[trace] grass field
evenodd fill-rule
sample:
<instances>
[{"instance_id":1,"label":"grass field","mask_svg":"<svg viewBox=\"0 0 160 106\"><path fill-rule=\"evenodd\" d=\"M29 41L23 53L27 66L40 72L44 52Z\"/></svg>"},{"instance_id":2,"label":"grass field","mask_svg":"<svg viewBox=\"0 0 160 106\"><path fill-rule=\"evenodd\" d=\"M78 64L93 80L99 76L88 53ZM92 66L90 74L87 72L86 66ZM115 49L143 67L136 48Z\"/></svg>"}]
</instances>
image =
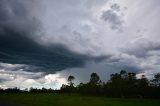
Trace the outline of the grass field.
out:
<instances>
[{"instance_id":1,"label":"grass field","mask_svg":"<svg viewBox=\"0 0 160 106\"><path fill-rule=\"evenodd\" d=\"M17 104L24 106L159 106L160 104L160 100L151 100L133 99L121 99L111 98L93 97L81 96L77 95L61 94L27 94L21 93L23 94L0 94L0 101L4 101Z\"/></svg>"}]
</instances>

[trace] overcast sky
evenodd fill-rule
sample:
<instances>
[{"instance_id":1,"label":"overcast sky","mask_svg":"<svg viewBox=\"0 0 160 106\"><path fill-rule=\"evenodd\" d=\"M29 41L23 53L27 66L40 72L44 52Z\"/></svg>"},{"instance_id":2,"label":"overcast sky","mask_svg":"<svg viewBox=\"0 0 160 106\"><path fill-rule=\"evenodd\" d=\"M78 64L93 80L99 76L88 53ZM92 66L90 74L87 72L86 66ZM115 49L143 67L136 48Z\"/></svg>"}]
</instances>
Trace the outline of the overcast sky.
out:
<instances>
[{"instance_id":1,"label":"overcast sky","mask_svg":"<svg viewBox=\"0 0 160 106\"><path fill-rule=\"evenodd\" d=\"M148 77L151 78L153 74L160 72L160 29L160 13L159 15L160 7L160 0L0 0L0 87L6 88L11 87L18 87L22 88L33 87L42 88L40 87L53 88L59 88L63 83L67 83L66 78L70 75L74 75L76 79L75 83L85 82L89 81L89 77L92 72L98 73L103 81L108 80L111 73L119 72L122 69L139 74L144 74Z\"/></svg>"}]
</instances>

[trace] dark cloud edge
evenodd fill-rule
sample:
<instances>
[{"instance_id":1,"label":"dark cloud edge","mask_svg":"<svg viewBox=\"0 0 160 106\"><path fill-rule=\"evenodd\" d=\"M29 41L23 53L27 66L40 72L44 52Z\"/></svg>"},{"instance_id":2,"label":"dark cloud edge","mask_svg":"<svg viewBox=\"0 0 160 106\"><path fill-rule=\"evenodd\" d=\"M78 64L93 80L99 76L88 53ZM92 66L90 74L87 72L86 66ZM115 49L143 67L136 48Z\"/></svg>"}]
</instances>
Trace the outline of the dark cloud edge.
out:
<instances>
[{"instance_id":1,"label":"dark cloud edge","mask_svg":"<svg viewBox=\"0 0 160 106\"><path fill-rule=\"evenodd\" d=\"M3 28L3 30L4 31L0 32L0 62L8 63L13 64L24 64L29 65L34 67L35 66L40 68L46 71L53 72L54 72L68 68L77 67L83 67L86 61L93 61L98 62L110 57L111 57L111 55L105 56L91 56L83 54L79 54L69 50L65 45L59 44L55 44L48 46L44 46L38 43L29 36L26 35L28 34L18 32L14 30L7 28ZM30 69L29 69L28 71L35 71Z\"/></svg>"}]
</instances>

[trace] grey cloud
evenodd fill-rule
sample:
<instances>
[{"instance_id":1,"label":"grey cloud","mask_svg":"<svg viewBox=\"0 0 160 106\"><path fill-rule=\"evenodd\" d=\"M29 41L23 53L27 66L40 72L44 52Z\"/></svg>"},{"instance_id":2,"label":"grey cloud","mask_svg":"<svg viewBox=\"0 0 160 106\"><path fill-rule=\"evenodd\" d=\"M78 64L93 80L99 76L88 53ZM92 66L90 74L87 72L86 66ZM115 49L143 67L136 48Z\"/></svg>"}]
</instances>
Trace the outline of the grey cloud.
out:
<instances>
[{"instance_id":1,"label":"grey cloud","mask_svg":"<svg viewBox=\"0 0 160 106\"><path fill-rule=\"evenodd\" d=\"M91 59L92 57L86 55L82 55L77 53L72 52L60 42L59 44L55 43L45 46L41 43L41 36L44 41L45 37L43 39L42 35L36 35L38 31L40 34L42 29L41 24L42 24L38 18L36 8L40 9L39 5L41 5L36 1L30 0L26 1L18 0L17 1L13 0L12 1L8 0L2 0L0 3L2 5L0 11L1 16L0 21L0 54L0 58L2 62L7 62L23 64L28 64L45 67L51 67L55 70L60 70L65 68L72 67L82 66L85 62L87 59ZM56 8L57 3L58 2L53 1L48 0L47 2L51 2L51 4L55 2L53 8ZM71 0L72 4L68 3L70 5L77 4L77 2ZM68 2L59 2L61 6L62 4L66 5L67 3ZM54 34L53 36L57 34L55 33L51 33ZM47 36L45 33L43 36Z\"/></svg>"},{"instance_id":2,"label":"grey cloud","mask_svg":"<svg viewBox=\"0 0 160 106\"><path fill-rule=\"evenodd\" d=\"M96 48L99 48L96 43L93 38L94 34L95 27L92 25L92 21L96 21L97 20L95 16L93 16L94 11L101 8L104 4L106 4L108 0L103 0L99 1L93 0L92 1L88 0L80 1L82 0L73 1L75 0L67 0L69 1L63 0L59 1L55 0L29 0L25 1L19 0L2 0L0 3L2 6L0 10L0 14L2 14L0 20L0 32L2 33L5 29L9 29L19 34L39 43L41 45L48 45L53 44L51 45L57 44L64 45L72 51L92 55L96 54ZM76 35L71 32L75 32L73 31L80 32L82 36L77 37L81 39L77 39ZM87 26L89 30L87 30L86 26ZM86 44L85 46L84 48L84 44ZM82 41L83 43L80 42Z\"/></svg>"},{"instance_id":3,"label":"grey cloud","mask_svg":"<svg viewBox=\"0 0 160 106\"><path fill-rule=\"evenodd\" d=\"M14 64L0 63L0 87L5 88L12 88L17 87L21 89L29 88L32 87L41 88L43 87L57 89L55 88L60 88L61 85L66 82L65 78L63 78L58 74L48 74L44 72L27 72L29 71L22 67L24 66L25 67L31 67L31 66L19 64Z\"/></svg>"},{"instance_id":4,"label":"grey cloud","mask_svg":"<svg viewBox=\"0 0 160 106\"><path fill-rule=\"evenodd\" d=\"M6 28L10 28L20 33L27 34L28 34L27 36L29 36L29 34L35 34L37 33L35 32L39 31L40 27L41 27L40 22L36 16L36 12L34 16L34 13L31 13L34 11L34 7L31 7L35 5L35 2L32 0L23 1L21 0L1 0L0 3L0 15L1 13L0 20L0 30L1 28L3 31L4 26ZM37 8L39 4L37 2Z\"/></svg>"},{"instance_id":5,"label":"grey cloud","mask_svg":"<svg viewBox=\"0 0 160 106\"><path fill-rule=\"evenodd\" d=\"M32 73L34 72L27 72L26 68L22 68L25 67L29 67L31 66L16 64L12 64L0 63L0 87L4 87L5 89L5 86L12 87L17 87L17 83L19 84L28 79L32 79L35 80L40 78L44 76L44 73L42 72Z\"/></svg>"},{"instance_id":6,"label":"grey cloud","mask_svg":"<svg viewBox=\"0 0 160 106\"><path fill-rule=\"evenodd\" d=\"M110 74L116 73L120 72L121 69L125 70L129 72L135 72L137 74L142 73L146 68L139 65L141 61L135 57L133 56L122 54L123 55L118 55L112 56L108 58L103 60L103 61L97 63L92 61L88 61L85 65L84 67L76 68L71 68L63 70L60 72L58 72L60 75L66 78L70 75L74 75L76 79L75 78L75 83L78 84L81 82L85 82L89 81L89 80L91 73L96 72L100 77L102 81L106 81L110 79Z\"/></svg>"},{"instance_id":7,"label":"grey cloud","mask_svg":"<svg viewBox=\"0 0 160 106\"><path fill-rule=\"evenodd\" d=\"M101 19L108 23L111 29L116 29L121 30L122 28L123 23L122 16L120 16L115 12L112 10L106 10L106 12L105 10L101 16Z\"/></svg>"},{"instance_id":8,"label":"grey cloud","mask_svg":"<svg viewBox=\"0 0 160 106\"><path fill-rule=\"evenodd\" d=\"M112 67L112 66L100 63L96 63L92 62L90 63L86 63L88 64L84 67L78 68L67 69L60 72L59 73L61 76L66 78L70 75L71 75L75 76L76 80L75 78L75 83L78 84L82 82L85 83L89 81L91 73L95 72L96 74L97 72L98 76L99 74L102 81L106 81L110 78L110 74L117 72L119 72L119 68L118 70L117 67Z\"/></svg>"},{"instance_id":9,"label":"grey cloud","mask_svg":"<svg viewBox=\"0 0 160 106\"><path fill-rule=\"evenodd\" d=\"M0 73L3 74L10 74L21 75L25 76L25 74L28 78L32 78L35 79L42 76L44 74L46 73L44 72L37 72L35 75L34 72L27 72L28 70L31 66L23 64L16 64L4 63L0 63Z\"/></svg>"},{"instance_id":10,"label":"grey cloud","mask_svg":"<svg viewBox=\"0 0 160 106\"><path fill-rule=\"evenodd\" d=\"M86 0L87 7L91 8L95 6L96 5L102 5L108 3L109 0L99 0L101 1L94 0L90 1L92 0Z\"/></svg>"},{"instance_id":11,"label":"grey cloud","mask_svg":"<svg viewBox=\"0 0 160 106\"><path fill-rule=\"evenodd\" d=\"M22 69L27 69L28 66L26 65L14 64L15 65L11 64L0 63L0 69L5 70L9 70L16 71Z\"/></svg>"},{"instance_id":12,"label":"grey cloud","mask_svg":"<svg viewBox=\"0 0 160 106\"><path fill-rule=\"evenodd\" d=\"M13 66L18 68L18 64L15 65L13 64L0 63L6 65L11 68L10 69L0 68L0 87L5 88L12 88L17 87L21 89L30 88L30 87L41 88L45 87L46 88L51 88L55 89L60 88L60 87L63 83L67 83L66 82L65 78L63 78L58 74L45 74L41 72L28 72L22 69L20 69L16 71L12 71Z\"/></svg>"},{"instance_id":13,"label":"grey cloud","mask_svg":"<svg viewBox=\"0 0 160 106\"><path fill-rule=\"evenodd\" d=\"M155 40L156 41L154 41L147 39L141 38L143 39L140 39L136 41L133 43L128 43L127 45L128 47L123 48L122 51L131 55L135 55L135 56L144 58L148 56L149 56L153 55L151 56L158 54L156 53L160 51L160 42Z\"/></svg>"},{"instance_id":14,"label":"grey cloud","mask_svg":"<svg viewBox=\"0 0 160 106\"><path fill-rule=\"evenodd\" d=\"M121 48L122 53L126 54L131 57L134 57L130 60L135 61L135 63L128 61L128 66L132 65L133 68L136 69L134 68L139 68L138 74L139 73L144 73L150 78L152 78L154 74L159 72L158 68L160 67L159 64L160 64L159 60L160 60L159 56L160 50L160 44L159 40L153 40L145 38L141 38L139 39L126 44L123 48L122 50ZM122 62L122 59L121 60Z\"/></svg>"},{"instance_id":15,"label":"grey cloud","mask_svg":"<svg viewBox=\"0 0 160 106\"><path fill-rule=\"evenodd\" d=\"M119 5L115 3L116 4L113 4L109 7L113 10L116 11L120 11L120 6Z\"/></svg>"},{"instance_id":16,"label":"grey cloud","mask_svg":"<svg viewBox=\"0 0 160 106\"><path fill-rule=\"evenodd\" d=\"M1 34L0 39L0 58L1 62L16 64L25 64L33 66L38 66L36 67L44 68L44 71L53 72L61 70L66 68L77 67L82 67L85 63L85 62L90 60L97 61L107 58L109 57L107 56L92 56L76 53L75 53L71 51L66 47L64 45L58 44L51 45L47 46L41 45L33 40L16 32L11 30L5 29L4 32L6 33ZM36 71L35 68L31 67L34 69L26 69L29 71Z\"/></svg>"},{"instance_id":17,"label":"grey cloud","mask_svg":"<svg viewBox=\"0 0 160 106\"><path fill-rule=\"evenodd\" d=\"M121 54L113 56L108 59L105 60L104 63L109 65L113 67L115 67L120 70L122 69L126 70L130 72L134 72L137 73L142 71L143 70L145 69L138 64L141 62L137 57L129 55L130 54L125 54L121 53Z\"/></svg>"},{"instance_id":18,"label":"grey cloud","mask_svg":"<svg viewBox=\"0 0 160 106\"><path fill-rule=\"evenodd\" d=\"M99 58L104 58L105 56L100 57L88 56L88 54L83 54L72 52L73 51L68 49L68 45L66 46L60 42L59 42L60 39L55 41L58 41L58 43L53 41L52 40L52 39L46 42L49 44L43 45L42 43L47 38L44 38L48 35L45 33L41 34L41 30L43 31L42 26L41 28L42 23L40 19L38 18L40 17L38 13L41 9L41 4L43 4L43 1L31 0L26 1L18 0L2 0L0 3L2 5L0 8L0 12L1 16L0 21L0 61L3 62L15 64L25 64L45 68L43 69L48 69L48 71L52 70L52 72L58 71L66 68L75 67L80 67L84 65L86 61L91 60L96 61L101 59ZM47 0L49 1L46 1L43 6L49 6L47 5L51 4L55 5L51 7L56 8L57 5L63 6L61 7L69 5L69 6L65 8L70 8L70 4L71 5L75 4L81 7L84 7L78 4L82 1L80 1L76 2L72 0L68 3L68 2L61 1L59 2L53 1ZM58 33L52 33L52 36L54 36ZM27 70L30 71L34 71L34 67L33 70L29 69ZM63 32L69 34L71 34L67 32ZM53 42L51 43L51 45L49 41ZM75 13L75 11L72 12ZM66 40L65 41L67 44Z\"/></svg>"}]
</instances>

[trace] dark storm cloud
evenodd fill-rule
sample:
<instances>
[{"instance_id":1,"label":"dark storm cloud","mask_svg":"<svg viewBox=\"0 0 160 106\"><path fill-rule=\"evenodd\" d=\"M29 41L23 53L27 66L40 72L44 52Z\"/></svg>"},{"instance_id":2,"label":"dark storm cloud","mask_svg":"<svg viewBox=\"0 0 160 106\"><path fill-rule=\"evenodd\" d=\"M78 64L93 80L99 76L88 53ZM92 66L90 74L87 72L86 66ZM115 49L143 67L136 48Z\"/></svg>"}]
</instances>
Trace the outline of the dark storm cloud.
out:
<instances>
[{"instance_id":1,"label":"dark storm cloud","mask_svg":"<svg viewBox=\"0 0 160 106\"><path fill-rule=\"evenodd\" d=\"M7 28L11 28L11 29L20 33L24 33L27 34L25 33L31 34L35 33L40 28L40 24L39 20L35 17L35 14L31 12L31 10L34 11L34 5L38 7L39 5L37 2L37 6L34 1L35 0L29 0L25 1L19 0L1 0L0 3L0 31L2 31L4 27Z\"/></svg>"},{"instance_id":2,"label":"dark storm cloud","mask_svg":"<svg viewBox=\"0 0 160 106\"><path fill-rule=\"evenodd\" d=\"M43 46L40 44L36 42L39 38L36 37L42 37L36 35L38 31L40 33L41 28L41 24L39 18L35 17L36 13L32 12L33 11L37 9L39 5L39 3L32 0L23 1L21 0L1 0L0 3L0 55L0 61L3 62L17 64L26 64L41 67L49 70L51 69L55 71L73 67L79 67L84 65L85 61L92 59L96 61L97 60L98 61L102 59L101 57L92 57L85 55L78 54L70 51L64 45L58 44L54 44L47 46ZM30 71L30 68L26 70Z\"/></svg>"},{"instance_id":3,"label":"dark storm cloud","mask_svg":"<svg viewBox=\"0 0 160 106\"><path fill-rule=\"evenodd\" d=\"M33 40L26 36L24 36L20 34L17 32L7 29L3 29L3 33L0 33L0 58L1 62L11 63L18 64L25 64L42 67L46 71L48 71L52 69L54 71L61 70L67 68L75 67L79 67L84 65L86 61L92 60L95 61L100 61L107 57L108 56L93 57L85 55L77 54L68 50L65 46L58 44L47 46L43 46L37 43Z\"/></svg>"}]
</instances>

